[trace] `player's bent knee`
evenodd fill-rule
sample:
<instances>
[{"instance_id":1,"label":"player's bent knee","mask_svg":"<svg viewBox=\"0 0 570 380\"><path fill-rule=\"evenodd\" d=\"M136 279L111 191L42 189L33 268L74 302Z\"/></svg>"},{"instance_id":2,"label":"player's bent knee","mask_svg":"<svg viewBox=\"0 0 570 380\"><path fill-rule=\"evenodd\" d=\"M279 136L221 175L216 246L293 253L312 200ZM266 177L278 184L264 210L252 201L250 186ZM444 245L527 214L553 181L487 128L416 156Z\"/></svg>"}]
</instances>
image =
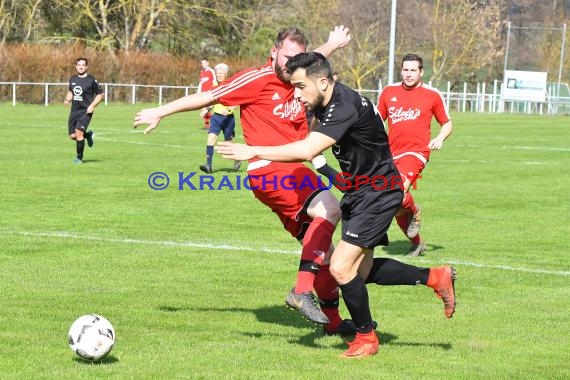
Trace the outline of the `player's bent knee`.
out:
<instances>
[{"instance_id":1,"label":"player's bent knee","mask_svg":"<svg viewBox=\"0 0 570 380\"><path fill-rule=\"evenodd\" d=\"M326 213L324 217L332 223L336 224L341 220L342 214L338 200L328 191L326 191L327 194L323 201L325 207Z\"/></svg>"},{"instance_id":2,"label":"player's bent knee","mask_svg":"<svg viewBox=\"0 0 570 380\"><path fill-rule=\"evenodd\" d=\"M339 261L341 260L336 260L332 259L330 263L329 269L332 276L338 284L343 284L347 283L352 280L350 270L350 266L345 262Z\"/></svg>"},{"instance_id":3,"label":"player's bent knee","mask_svg":"<svg viewBox=\"0 0 570 380\"><path fill-rule=\"evenodd\" d=\"M340 208L339 203L335 196L328 190L323 190L312 200L307 211L309 215L313 218L321 217L326 219L333 224L336 225L341 218L342 214Z\"/></svg>"},{"instance_id":4,"label":"player's bent knee","mask_svg":"<svg viewBox=\"0 0 570 380\"><path fill-rule=\"evenodd\" d=\"M214 146L216 144L217 140L217 135L213 134L209 134L207 140L207 145ZM214 137L211 137L212 136Z\"/></svg>"},{"instance_id":5,"label":"player's bent knee","mask_svg":"<svg viewBox=\"0 0 570 380\"><path fill-rule=\"evenodd\" d=\"M333 206L332 206L326 210L328 210L327 217L328 215L328 220L335 223L335 224L339 222L342 216L342 213L338 203Z\"/></svg>"},{"instance_id":6,"label":"player's bent knee","mask_svg":"<svg viewBox=\"0 0 570 380\"><path fill-rule=\"evenodd\" d=\"M340 284L340 279L343 277L341 268L336 265L333 264L333 262L330 262L329 270L332 276L338 284L339 282Z\"/></svg>"}]
</instances>

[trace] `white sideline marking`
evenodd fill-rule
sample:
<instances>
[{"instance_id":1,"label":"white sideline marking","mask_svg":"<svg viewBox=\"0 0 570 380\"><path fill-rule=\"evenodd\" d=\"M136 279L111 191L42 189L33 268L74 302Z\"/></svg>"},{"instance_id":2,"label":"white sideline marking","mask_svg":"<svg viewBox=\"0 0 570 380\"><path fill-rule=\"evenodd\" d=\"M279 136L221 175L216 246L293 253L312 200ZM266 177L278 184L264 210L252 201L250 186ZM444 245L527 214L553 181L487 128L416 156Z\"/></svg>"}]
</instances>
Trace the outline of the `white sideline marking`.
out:
<instances>
[{"instance_id":1,"label":"white sideline marking","mask_svg":"<svg viewBox=\"0 0 570 380\"><path fill-rule=\"evenodd\" d=\"M453 144L454 147L478 148L490 148L494 147L503 149L522 150L527 150L550 151L559 151L566 152L570 151L570 148L563 147L557 148L559 147L552 147L530 146L520 146L498 145L488 145L466 144Z\"/></svg>"},{"instance_id":2,"label":"white sideline marking","mask_svg":"<svg viewBox=\"0 0 570 380\"><path fill-rule=\"evenodd\" d=\"M252 247L222 244L206 243L167 241L120 238L110 238L88 235L90 236L66 232L35 232L31 231L21 232L0 230L0 235L15 235L37 237L41 237L95 241L129 244L156 245L170 247L185 247L224 250L287 254L291 254L300 255L300 250L291 250L275 249L264 247ZM502 270L565 276L570 276L570 271L555 271L543 269L538 269L515 267L508 265L490 265L458 260L446 260L446 263L458 265ZM434 261L427 259L422 259L421 263L429 263ZM408 262L413 265L413 262Z\"/></svg>"},{"instance_id":3,"label":"white sideline marking","mask_svg":"<svg viewBox=\"0 0 570 380\"><path fill-rule=\"evenodd\" d=\"M113 142L141 145L158 146L189 149L188 145L165 144L159 143L154 143L142 141L122 140L105 137L103 135L115 134L116 136L117 133L105 131L106 132L99 133L95 132L94 136L98 139ZM560 148L532 146L510 146L504 145L498 147L503 149L524 150L553 151L560 151L565 152L570 151L570 148ZM455 144L453 145L459 147L476 148L489 147L489 145L463 144ZM454 161L461 162L466 162L473 163L471 162L486 163L494 163L497 161L491 160L463 160L459 159ZM551 164L545 162L537 161L527 161L519 163L534 165ZM128 134L139 134L145 132L142 130L130 130Z\"/></svg>"},{"instance_id":4,"label":"white sideline marking","mask_svg":"<svg viewBox=\"0 0 570 380\"><path fill-rule=\"evenodd\" d=\"M101 137L100 135L94 135L98 139L96 140L101 140L113 142L124 143L140 145L159 146L163 147L176 148L181 148L188 149L189 145L186 146L182 145L171 144L155 143L151 143L142 141L122 140L105 137Z\"/></svg>"},{"instance_id":5,"label":"white sideline marking","mask_svg":"<svg viewBox=\"0 0 570 380\"><path fill-rule=\"evenodd\" d=\"M529 268L515 267L508 265L490 265L471 262L458 260L446 260L446 263L451 264L476 267L480 268L499 269L511 271L517 271L530 273L549 274L565 276L570 276L570 271L554 271L543 269L533 269ZM430 260L423 260L429 264Z\"/></svg>"},{"instance_id":6,"label":"white sideline marking","mask_svg":"<svg viewBox=\"0 0 570 380\"><path fill-rule=\"evenodd\" d=\"M446 159L446 162L455 163L469 163L474 164L472 163L487 164L504 163L504 161L486 160L478 160L456 159ZM534 165L551 165L552 163L553 162L533 161L512 161L509 163L513 164Z\"/></svg>"},{"instance_id":7,"label":"white sideline marking","mask_svg":"<svg viewBox=\"0 0 570 380\"><path fill-rule=\"evenodd\" d=\"M189 242L163 241L137 239L121 238L110 238L64 232L33 232L29 231L25 232L0 231L0 235L16 235L36 237L41 237L97 241L117 243L130 244L155 245L173 247L186 247L211 249L245 251L271 253L294 254L299 254L299 251L282 250L263 247L256 248L254 247L246 247L222 244L216 244L204 242L203 243Z\"/></svg>"}]
</instances>

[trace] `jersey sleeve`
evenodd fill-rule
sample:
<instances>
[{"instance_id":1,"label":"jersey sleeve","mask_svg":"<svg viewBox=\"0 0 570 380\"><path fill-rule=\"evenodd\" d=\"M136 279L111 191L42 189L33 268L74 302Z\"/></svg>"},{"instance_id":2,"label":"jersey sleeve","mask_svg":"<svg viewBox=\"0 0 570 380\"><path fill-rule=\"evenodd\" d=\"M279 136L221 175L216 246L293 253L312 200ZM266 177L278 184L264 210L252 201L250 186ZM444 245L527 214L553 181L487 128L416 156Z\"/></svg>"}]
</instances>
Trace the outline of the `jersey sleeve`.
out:
<instances>
[{"instance_id":1,"label":"jersey sleeve","mask_svg":"<svg viewBox=\"0 0 570 380\"><path fill-rule=\"evenodd\" d=\"M212 95L219 101L224 104L239 105L253 103L258 100L260 94L267 84L266 76L274 74L269 67L262 69L246 70L236 74L212 91Z\"/></svg>"},{"instance_id":2,"label":"jersey sleeve","mask_svg":"<svg viewBox=\"0 0 570 380\"><path fill-rule=\"evenodd\" d=\"M433 108L433 114L438 123L442 125L446 123L450 120L450 116L441 93L436 93L433 95L434 101Z\"/></svg>"},{"instance_id":3,"label":"jersey sleeve","mask_svg":"<svg viewBox=\"0 0 570 380\"><path fill-rule=\"evenodd\" d=\"M352 125L355 124L358 119L358 111L350 104L337 104L333 103L327 107L327 109L323 112L316 115L319 121L314 131L324 134L338 142Z\"/></svg>"},{"instance_id":4,"label":"jersey sleeve","mask_svg":"<svg viewBox=\"0 0 570 380\"><path fill-rule=\"evenodd\" d=\"M98 81L94 78L93 79L93 91L95 95L102 94L103 92L103 91Z\"/></svg>"},{"instance_id":5,"label":"jersey sleeve","mask_svg":"<svg viewBox=\"0 0 570 380\"><path fill-rule=\"evenodd\" d=\"M388 115L385 99L387 97L386 92L386 86L383 91L382 91L378 100L377 107L377 109L381 118L383 121L387 119Z\"/></svg>"}]
</instances>

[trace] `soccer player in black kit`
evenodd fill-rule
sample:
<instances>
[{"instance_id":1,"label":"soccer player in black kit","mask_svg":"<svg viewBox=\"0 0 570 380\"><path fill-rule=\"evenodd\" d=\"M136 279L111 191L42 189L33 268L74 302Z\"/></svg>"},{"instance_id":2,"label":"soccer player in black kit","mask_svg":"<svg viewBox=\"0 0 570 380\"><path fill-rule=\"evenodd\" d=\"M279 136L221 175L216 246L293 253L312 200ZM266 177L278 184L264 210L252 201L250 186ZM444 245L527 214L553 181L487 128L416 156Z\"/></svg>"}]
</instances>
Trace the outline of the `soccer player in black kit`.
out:
<instances>
[{"instance_id":1,"label":"soccer player in black kit","mask_svg":"<svg viewBox=\"0 0 570 380\"><path fill-rule=\"evenodd\" d=\"M393 163L382 121L370 100L342 84L333 82L330 64L321 54L313 52L299 54L287 61L286 68L291 74L291 82L295 87L295 95L309 112L313 112L312 130L304 140L279 146L250 146L225 142L219 142L218 152L226 158L237 160L256 158L285 162L309 161L331 146L343 172L341 182L345 192L340 204L342 212L342 236L330 259L330 270L341 290L343 299L357 329L356 336L342 356L346 358L359 358L377 354L379 341L373 327L366 283L375 283L381 285L428 285L444 303L444 315L451 319L455 310L455 269L450 266L431 268L416 267L388 258L373 258L374 247L388 244L387 232L391 222L400 207L403 195L401 178Z\"/></svg>"},{"instance_id":2,"label":"soccer player in black kit","mask_svg":"<svg viewBox=\"0 0 570 380\"><path fill-rule=\"evenodd\" d=\"M83 157L85 142L86 139L89 147L93 146L93 131L86 131L93 115L94 108L100 103L103 98L103 92L97 80L91 75L87 73L88 59L81 57L76 60L76 66L77 74L72 76L69 81L69 89L64 102L66 105L71 103L71 109L68 121L68 127L69 137L76 142L76 157L73 162L80 165L83 161Z\"/></svg>"}]
</instances>

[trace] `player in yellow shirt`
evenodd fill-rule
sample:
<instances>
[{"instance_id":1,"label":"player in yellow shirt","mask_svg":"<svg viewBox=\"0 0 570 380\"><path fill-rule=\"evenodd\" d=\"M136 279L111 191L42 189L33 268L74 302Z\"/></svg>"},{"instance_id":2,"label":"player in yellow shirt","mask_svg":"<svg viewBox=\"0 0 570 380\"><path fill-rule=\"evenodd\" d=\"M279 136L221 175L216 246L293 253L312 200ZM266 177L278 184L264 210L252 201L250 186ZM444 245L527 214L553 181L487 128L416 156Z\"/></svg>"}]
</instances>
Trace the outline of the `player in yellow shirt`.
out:
<instances>
[{"instance_id":1,"label":"player in yellow shirt","mask_svg":"<svg viewBox=\"0 0 570 380\"><path fill-rule=\"evenodd\" d=\"M206 149L206 163L200 166L200 170L209 173L213 173L212 165L214 149L219 133L223 131L225 141L232 141L235 136L235 124L234 107L227 107L220 103L216 103L213 107L203 110L202 113L212 111L208 133ZM228 64L220 63L215 66L215 72L218 84L223 84L221 83L226 80L229 70ZM233 166L233 170L238 170L241 166L241 162L236 160Z\"/></svg>"}]
</instances>

